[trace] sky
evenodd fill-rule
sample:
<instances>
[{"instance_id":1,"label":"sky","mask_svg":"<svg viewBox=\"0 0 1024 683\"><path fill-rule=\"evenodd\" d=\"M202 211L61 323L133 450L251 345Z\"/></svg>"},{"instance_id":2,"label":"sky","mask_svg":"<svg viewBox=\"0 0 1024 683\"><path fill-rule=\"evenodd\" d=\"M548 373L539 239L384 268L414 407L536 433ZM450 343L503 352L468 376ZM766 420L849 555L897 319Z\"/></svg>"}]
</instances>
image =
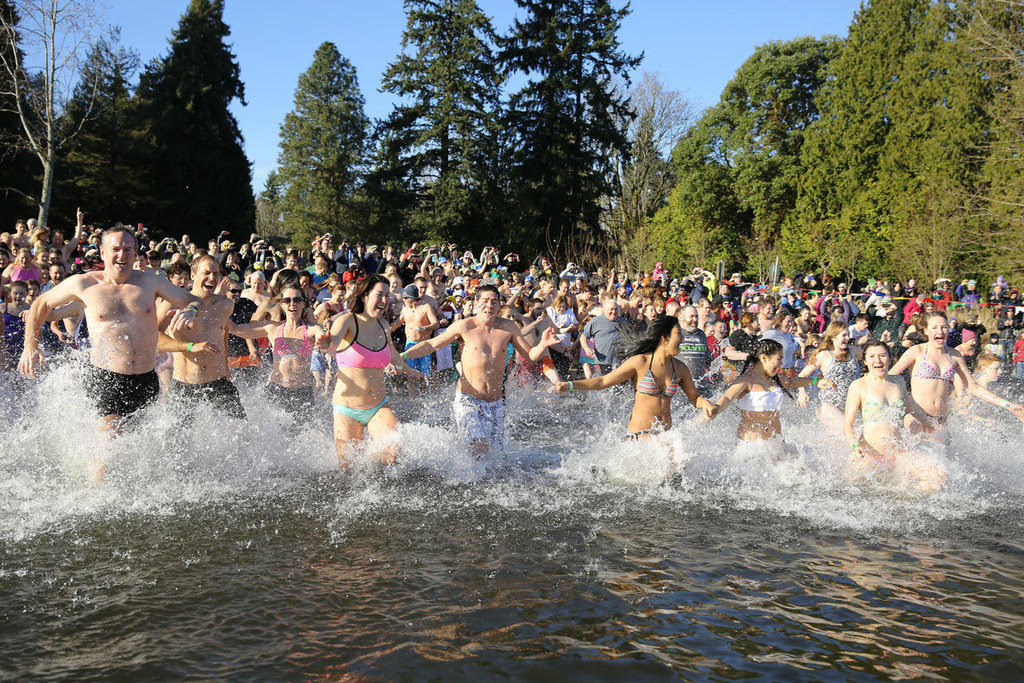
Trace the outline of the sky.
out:
<instances>
[{"instance_id":1,"label":"sky","mask_svg":"<svg viewBox=\"0 0 1024 683\"><path fill-rule=\"evenodd\" d=\"M233 106L245 141L245 151L253 164L254 188L258 192L276 163L280 123L291 108L298 76L310 66L314 50L325 41L332 41L356 68L369 117L385 117L394 101L390 94L378 91L381 75L398 52L405 23L402 0L226 0L225 19L231 29L230 43L239 63L245 87L247 106ZM669 89L682 91L699 109L716 103L725 85L758 44L802 36L845 35L861 0L632 0L632 13L624 20L619 37L626 52L645 55L638 71L657 72ZM139 52L144 63L167 52L170 36L189 0L106 0L105 22L121 27L123 43ZM477 0L502 34L516 15L514 0Z\"/></svg>"}]
</instances>

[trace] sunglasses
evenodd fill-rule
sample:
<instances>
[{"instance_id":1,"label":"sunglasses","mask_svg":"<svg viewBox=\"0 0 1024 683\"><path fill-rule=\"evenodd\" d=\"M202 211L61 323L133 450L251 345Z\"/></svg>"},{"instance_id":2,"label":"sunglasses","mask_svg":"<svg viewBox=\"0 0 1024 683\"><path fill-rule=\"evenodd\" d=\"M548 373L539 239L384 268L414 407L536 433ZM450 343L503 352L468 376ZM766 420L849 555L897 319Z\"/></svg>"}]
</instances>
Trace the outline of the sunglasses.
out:
<instances>
[{"instance_id":1,"label":"sunglasses","mask_svg":"<svg viewBox=\"0 0 1024 683\"><path fill-rule=\"evenodd\" d=\"M229 289L228 291L233 294L239 294L244 290L240 289Z\"/></svg>"},{"instance_id":2,"label":"sunglasses","mask_svg":"<svg viewBox=\"0 0 1024 683\"><path fill-rule=\"evenodd\" d=\"M303 303L304 299L300 297L283 297L281 300L282 304Z\"/></svg>"}]
</instances>

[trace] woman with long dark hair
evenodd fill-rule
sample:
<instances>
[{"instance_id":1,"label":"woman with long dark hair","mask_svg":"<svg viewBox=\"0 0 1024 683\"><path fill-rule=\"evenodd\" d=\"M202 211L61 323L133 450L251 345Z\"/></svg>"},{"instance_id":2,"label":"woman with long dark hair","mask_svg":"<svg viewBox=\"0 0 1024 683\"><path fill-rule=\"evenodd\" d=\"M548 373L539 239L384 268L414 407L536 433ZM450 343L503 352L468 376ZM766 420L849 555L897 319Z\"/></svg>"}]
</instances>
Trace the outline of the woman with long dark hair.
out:
<instances>
[{"instance_id":1,"label":"woman with long dark hair","mask_svg":"<svg viewBox=\"0 0 1024 683\"><path fill-rule=\"evenodd\" d=\"M739 377L730 385L708 417L712 418L722 413L734 401L740 411L741 418L737 431L737 436L741 442L761 443L778 439L784 451L790 449L781 439L781 423L779 414L784 396L792 397L787 389L802 387L812 384L818 384L818 380L803 377L779 378L783 357L783 346L774 340L764 339L757 342L745 361ZM826 380L820 384L835 386Z\"/></svg>"},{"instance_id":2,"label":"woman with long dark hair","mask_svg":"<svg viewBox=\"0 0 1024 683\"><path fill-rule=\"evenodd\" d=\"M606 375L578 381L560 382L556 391L600 390L632 380L635 387L635 398L628 427L630 439L637 439L671 428L671 398L681 390L694 406L708 414L713 410L713 404L699 394L687 366L674 357L679 353L681 334L678 319L672 316L661 315L653 319L641 335L629 344L623 355L624 362Z\"/></svg>"},{"instance_id":3,"label":"woman with long dark hair","mask_svg":"<svg viewBox=\"0 0 1024 683\"><path fill-rule=\"evenodd\" d=\"M385 379L385 369L391 366L398 372L421 379L423 375L408 366L395 348L384 317L388 304L388 281L380 275L370 275L356 282L349 299L349 311L334 319L329 334L321 348L328 351L337 350L337 380L333 398L335 441L340 465L344 470L348 468L347 449L352 442L361 441L367 431L375 438L391 434L397 428L398 422L387 403ZM380 461L386 464L394 461L395 455L392 449L380 455Z\"/></svg>"}]
</instances>

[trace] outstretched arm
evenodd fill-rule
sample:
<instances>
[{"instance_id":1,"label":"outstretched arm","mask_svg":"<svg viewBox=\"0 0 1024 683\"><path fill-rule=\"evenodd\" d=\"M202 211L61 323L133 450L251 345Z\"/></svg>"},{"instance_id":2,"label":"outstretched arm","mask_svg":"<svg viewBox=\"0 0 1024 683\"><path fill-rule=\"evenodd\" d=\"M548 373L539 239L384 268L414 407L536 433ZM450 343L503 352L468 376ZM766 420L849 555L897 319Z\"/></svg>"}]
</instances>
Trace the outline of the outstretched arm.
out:
<instances>
[{"instance_id":1,"label":"outstretched arm","mask_svg":"<svg viewBox=\"0 0 1024 683\"><path fill-rule=\"evenodd\" d=\"M857 417L861 409L861 399L862 393L861 386L861 380L857 379L851 384L847 394L843 428L844 437L851 447L851 450L856 450L860 445L855 435L855 425Z\"/></svg>"},{"instance_id":2,"label":"outstretched arm","mask_svg":"<svg viewBox=\"0 0 1024 683\"><path fill-rule=\"evenodd\" d=\"M509 322L509 326L513 328L510 342L516 350L522 355L529 358L533 362L539 362L547 349L558 344L559 340L555 334L553 328L546 328L540 341L535 347L530 345L515 326L514 323Z\"/></svg>"},{"instance_id":3,"label":"outstretched arm","mask_svg":"<svg viewBox=\"0 0 1024 683\"><path fill-rule=\"evenodd\" d=\"M714 404L699 394L692 377L692 374L687 366L683 362L673 358L672 361L674 365L677 377L681 379L680 385L683 391L693 406L698 409L703 411L706 417L710 417L714 411Z\"/></svg>"},{"instance_id":4,"label":"outstretched arm","mask_svg":"<svg viewBox=\"0 0 1024 683\"><path fill-rule=\"evenodd\" d=\"M888 372L889 375L900 375L913 365L920 353L920 348L916 346L904 353L896 363L892 366Z\"/></svg>"},{"instance_id":5,"label":"outstretched arm","mask_svg":"<svg viewBox=\"0 0 1024 683\"><path fill-rule=\"evenodd\" d=\"M632 356L609 374L578 381L566 382L559 382L556 386L556 390L560 393L567 391L586 390L600 390L623 383L635 377L641 362L640 356Z\"/></svg>"},{"instance_id":6,"label":"outstretched arm","mask_svg":"<svg viewBox=\"0 0 1024 683\"><path fill-rule=\"evenodd\" d=\"M464 319L457 322L448 327L446 331L439 335L417 343L399 355L404 359L411 358L417 358L428 355L445 346L457 340L465 330L468 322Z\"/></svg>"},{"instance_id":7,"label":"outstretched arm","mask_svg":"<svg viewBox=\"0 0 1024 683\"><path fill-rule=\"evenodd\" d=\"M746 380L736 380L726 391L723 395L713 407L712 412L706 416L710 419L717 416L724 412L730 404L741 397L748 392L749 388Z\"/></svg>"},{"instance_id":8,"label":"outstretched arm","mask_svg":"<svg viewBox=\"0 0 1024 683\"><path fill-rule=\"evenodd\" d=\"M52 311L56 308L79 300L78 295L84 275L70 277L46 292L38 296L29 309L25 319L24 341L23 350L18 367L20 373L34 379L36 366L44 361L44 357L38 346L38 337L43 324L47 321Z\"/></svg>"},{"instance_id":9,"label":"outstretched arm","mask_svg":"<svg viewBox=\"0 0 1024 683\"><path fill-rule=\"evenodd\" d=\"M968 369L962 355L957 352L953 352L954 363L958 374L964 382L969 393L991 404L1004 409L1008 411L1019 419L1024 421L1024 406L1012 402L997 395L978 384Z\"/></svg>"}]
</instances>

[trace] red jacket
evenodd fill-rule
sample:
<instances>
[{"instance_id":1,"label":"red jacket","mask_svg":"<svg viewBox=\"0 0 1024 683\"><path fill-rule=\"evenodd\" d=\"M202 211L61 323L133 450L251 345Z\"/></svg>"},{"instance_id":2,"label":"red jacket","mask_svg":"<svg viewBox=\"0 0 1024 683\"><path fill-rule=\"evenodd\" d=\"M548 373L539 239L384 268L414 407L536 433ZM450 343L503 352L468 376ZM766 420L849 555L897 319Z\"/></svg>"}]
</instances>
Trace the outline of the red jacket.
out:
<instances>
[{"instance_id":1,"label":"red jacket","mask_svg":"<svg viewBox=\"0 0 1024 683\"><path fill-rule=\"evenodd\" d=\"M1024 339L1017 339L1014 344L1012 355L1012 361L1016 363L1017 362L1024 362Z\"/></svg>"}]
</instances>

